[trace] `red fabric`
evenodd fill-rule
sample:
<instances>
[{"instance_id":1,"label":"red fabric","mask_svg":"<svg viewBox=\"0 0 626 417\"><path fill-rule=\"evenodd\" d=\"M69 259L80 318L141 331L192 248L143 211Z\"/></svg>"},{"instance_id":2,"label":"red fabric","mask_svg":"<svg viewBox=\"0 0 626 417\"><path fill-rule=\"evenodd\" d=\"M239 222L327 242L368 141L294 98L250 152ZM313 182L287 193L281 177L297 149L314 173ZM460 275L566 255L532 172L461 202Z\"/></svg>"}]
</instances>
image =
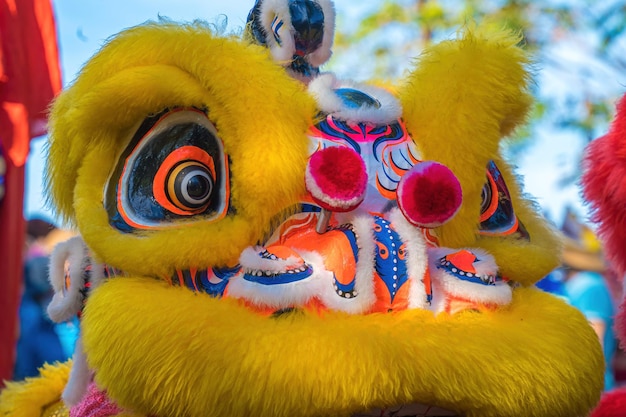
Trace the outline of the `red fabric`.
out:
<instances>
[{"instance_id":1,"label":"red fabric","mask_svg":"<svg viewBox=\"0 0 626 417\"><path fill-rule=\"evenodd\" d=\"M51 99L60 91L61 82L55 22L50 0L0 0L0 7L0 104L0 138L6 155L19 167L25 163L29 150L28 145L30 138L43 135L46 131L46 112Z\"/></svg>"},{"instance_id":2,"label":"red fabric","mask_svg":"<svg viewBox=\"0 0 626 417\"><path fill-rule=\"evenodd\" d=\"M0 0L0 138L7 164L5 195L0 204L0 302L0 381L12 378L17 332L17 313L22 277L22 254L24 245L25 227L23 212L24 186L24 165L28 155L30 138L45 134L46 111L49 103L60 90L61 83L55 23L50 0Z\"/></svg>"}]
</instances>

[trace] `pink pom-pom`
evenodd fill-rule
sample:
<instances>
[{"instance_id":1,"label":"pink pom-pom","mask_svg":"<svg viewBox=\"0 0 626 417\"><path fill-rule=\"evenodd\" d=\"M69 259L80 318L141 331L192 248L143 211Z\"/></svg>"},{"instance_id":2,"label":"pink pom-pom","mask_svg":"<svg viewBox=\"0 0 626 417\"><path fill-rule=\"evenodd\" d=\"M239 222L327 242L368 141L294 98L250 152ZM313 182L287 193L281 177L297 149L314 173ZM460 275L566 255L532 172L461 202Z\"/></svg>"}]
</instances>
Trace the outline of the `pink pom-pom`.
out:
<instances>
[{"instance_id":1,"label":"pink pom-pom","mask_svg":"<svg viewBox=\"0 0 626 417\"><path fill-rule=\"evenodd\" d=\"M316 203L326 210L342 212L353 210L363 201L368 181L367 173L364 161L356 151L346 147L330 147L315 152L310 158L307 165L305 180L307 189Z\"/></svg>"},{"instance_id":2,"label":"pink pom-pom","mask_svg":"<svg viewBox=\"0 0 626 417\"><path fill-rule=\"evenodd\" d=\"M399 207L409 222L419 227L430 228L438 227L450 220L458 211L462 202L462 191L460 183L452 171L444 165L436 162L426 161L417 164L401 178L397 191L397 199Z\"/></svg>"}]
</instances>

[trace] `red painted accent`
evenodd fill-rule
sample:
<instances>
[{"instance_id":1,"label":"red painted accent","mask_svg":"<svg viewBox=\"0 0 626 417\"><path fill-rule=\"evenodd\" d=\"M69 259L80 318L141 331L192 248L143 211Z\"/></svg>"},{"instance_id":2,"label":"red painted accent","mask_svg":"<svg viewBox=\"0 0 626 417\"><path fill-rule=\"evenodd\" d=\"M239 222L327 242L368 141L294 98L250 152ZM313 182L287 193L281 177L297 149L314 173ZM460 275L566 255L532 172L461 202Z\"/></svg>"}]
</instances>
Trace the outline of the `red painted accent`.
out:
<instances>
[{"instance_id":1,"label":"red painted accent","mask_svg":"<svg viewBox=\"0 0 626 417\"><path fill-rule=\"evenodd\" d=\"M465 250L460 250L460 251L450 254L446 256L446 260L448 261L458 269L467 272L476 273L473 263L477 260L476 256L472 252Z\"/></svg>"}]
</instances>

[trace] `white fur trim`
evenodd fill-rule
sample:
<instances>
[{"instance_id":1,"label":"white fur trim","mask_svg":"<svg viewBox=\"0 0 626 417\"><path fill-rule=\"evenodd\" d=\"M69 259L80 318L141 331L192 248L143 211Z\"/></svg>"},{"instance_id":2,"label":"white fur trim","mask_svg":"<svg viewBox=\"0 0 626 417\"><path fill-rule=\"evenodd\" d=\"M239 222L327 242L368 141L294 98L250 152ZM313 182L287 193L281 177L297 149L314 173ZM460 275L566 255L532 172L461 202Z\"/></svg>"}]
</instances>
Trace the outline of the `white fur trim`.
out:
<instances>
[{"instance_id":1,"label":"white fur trim","mask_svg":"<svg viewBox=\"0 0 626 417\"><path fill-rule=\"evenodd\" d=\"M93 258L90 258L92 268L91 269L91 273L90 278L91 286L89 292L93 291L103 283L106 279L104 275L105 265L101 263L96 262Z\"/></svg>"},{"instance_id":2,"label":"white fur trim","mask_svg":"<svg viewBox=\"0 0 626 417\"><path fill-rule=\"evenodd\" d=\"M80 236L76 236L66 241L57 244L50 255L49 274L49 279L54 291L53 297L47 308L47 313L53 321L60 323L68 320L75 316L81 309L83 299L80 292L84 287L84 271L89 262L87 248L84 242ZM65 263L69 262L70 287L65 289Z\"/></svg>"},{"instance_id":3,"label":"white fur trim","mask_svg":"<svg viewBox=\"0 0 626 417\"><path fill-rule=\"evenodd\" d=\"M361 83L357 83L352 81L337 80L335 76L331 73L323 73L318 76L309 83L308 90L311 95L315 98L320 110L348 123L356 123L387 124L397 121L401 116L402 112L402 108L399 100L386 90L381 88ZM375 99L380 103L381 107L377 108L368 106L363 106L357 109L347 107L338 95L333 91L340 88L349 88L361 91Z\"/></svg>"},{"instance_id":4,"label":"white fur trim","mask_svg":"<svg viewBox=\"0 0 626 417\"><path fill-rule=\"evenodd\" d=\"M272 285L265 285L260 283L248 281L243 278L243 272L230 279L228 286L228 296L234 298L246 300L259 307L266 307L278 309L292 307L296 307L304 305L320 292L320 287L321 277L324 271L318 271L314 270L313 275L301 280L282 284Z\"/></svg>"},{"instance_id":5,"label":"white fur trim","mask_svg":"<svg viewBox=\"0 0 626 417\"><path fill-rule=\"evenodd\" d=\"M409 308L420 308L425 309L429 307L424 280L428 264L427 244L421 229L417 228L410 224L399 209L395 208L389 213L389 218L394 228L401 238L406 244L407 251L406 260L409 277Z\"/></svg>"},{"instance_id":6,"label":"white fur trim","mask_svg":"<svg viewBox=\"0 0 626 417\"><path fill-rule=\"evenodd\" d=\"M260 253L266 249L260 246L256 246L254 247L249 247L243 250L240 256L239 262L243 269L244 270L255 270L266 271L276 273L280 273L285 271L291 267L295 267L303 262L295 256L292 256L286 259L278 258L274 260L261 258Z\"/></svg>"},{"instance_id":7,"label":"white fur trim","mask_svg":"<svg viewBox=\"0 0 626 417\"><path fill-rule=\"evenodd\" d=\"M485 285L466 281L447 274L444 270L437 268L438 260L442 257L462 249L438 248L429 249L431 276L433 280L433 284L437 290L443 291L443 294L437 293L438 304L444 301L439 297L444 297L448 294L473 302L501 305L505 305L510 303L512 299L512 291L510 287L506 282L500 281L493 285ZM480 261L474 265L478 275L497 275L498 269L495 260L492 256L485 251L479 248L463 248L475 254Z\"/></svg>"},{"instance_id":8,"label":"white fur trim","mask_svg":"<svg viewBox=\"0 0 626 417\"><path fill-rule=\"evenodd\" d=\"M287 259L264 259L258 255L265 248L257 247L245 249L240 257L240 263L243 270L229 281L228 288L228 296L233 298L244 299L259 307L268 307L277 309L304 305L319 292L319 274L314 270L313 275L298 281L272 285L266 285L244 279L244 271L267 271L273 273L280 273L305 262L294 256Z\"/></svg>"},{"instance_id":9,"label":"white fur trim","mask_svg":"<svg viewBox=\"0 0 626 417\"><path fill-rule=\"evenodd\" d=\"M76 342L75 349L73 356L72 367L65 387L62 394L62 399L66 406L72 407L79 403L83 398L87 390L88 385L91 379L91 373L88 367L81 337L79 337Z\"/></svg>"}]
</instances>

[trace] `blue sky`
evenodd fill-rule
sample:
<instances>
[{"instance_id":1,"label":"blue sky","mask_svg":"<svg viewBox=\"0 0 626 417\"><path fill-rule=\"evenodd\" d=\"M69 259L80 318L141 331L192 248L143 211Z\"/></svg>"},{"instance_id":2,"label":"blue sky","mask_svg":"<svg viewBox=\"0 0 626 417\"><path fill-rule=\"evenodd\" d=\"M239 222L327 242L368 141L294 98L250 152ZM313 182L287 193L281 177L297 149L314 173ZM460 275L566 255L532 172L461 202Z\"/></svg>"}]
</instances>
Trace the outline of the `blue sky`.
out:
<instances>
[{"instance_id":1,"label":"blue sky","mask_svg":"<svg viewBox=\"0 0 626 417\"><path fill-rule=\"evenodd\" d=\"M64 85L72 81L80 68L100 47L107 38L125 28L164 16L177 21L189 21L198 18L213 22L226 16L228 20L228 30L237 30L243 27L249 10L255 0L231 0L227 1L205 0L181 0L176 2L169 0L52 0L55 11ZM558 182L572 167L582 149L580 142L568 141L565 133L547 128L542 137L538 137L515 164L527 191L558 224L566 205L571 205L585 217L586 210L581 201L578 187L574 184L563 189L558 186ZM40 215L52 218L50 210L45 206L42 186L45 137L32 142L31 153L27 166L27 177L25 207L25 216L30 217ZM357 2L353 0L336 0L335 5L341 22L347 23L361 15L364 10L381 4L383 0L371 0L367 2ZM546 78L547 74L540 74L539 79ZM559 145L570 142L568 146Z\"/></svg>"}]
</instances>

